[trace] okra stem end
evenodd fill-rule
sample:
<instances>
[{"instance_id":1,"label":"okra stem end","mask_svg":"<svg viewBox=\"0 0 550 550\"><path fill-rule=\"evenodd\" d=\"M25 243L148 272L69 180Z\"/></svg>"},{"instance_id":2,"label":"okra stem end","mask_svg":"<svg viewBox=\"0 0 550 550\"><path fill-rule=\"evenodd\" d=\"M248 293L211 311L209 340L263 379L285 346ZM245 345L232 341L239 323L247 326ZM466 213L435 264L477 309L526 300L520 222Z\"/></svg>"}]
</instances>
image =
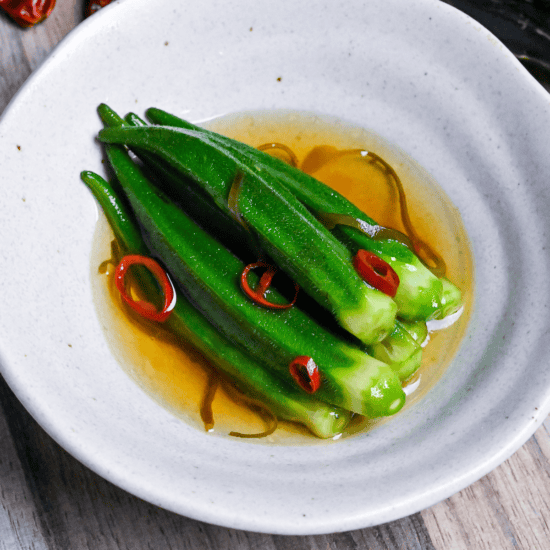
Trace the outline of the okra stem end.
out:
<instances>
[{"instance_id":1,"label":"okra stem end","mask_svg":"<svg viewBox=\"0 0 550 550\"><path fill-rule=\"evenodd\" d=\"M358 338L367 345L379 342L385 338L393 329L397 311L397 306L389 296L365 286L364 300L353 310L349 310L343 313L339 320L343 327Z\"/></svg>"}]
</instances>

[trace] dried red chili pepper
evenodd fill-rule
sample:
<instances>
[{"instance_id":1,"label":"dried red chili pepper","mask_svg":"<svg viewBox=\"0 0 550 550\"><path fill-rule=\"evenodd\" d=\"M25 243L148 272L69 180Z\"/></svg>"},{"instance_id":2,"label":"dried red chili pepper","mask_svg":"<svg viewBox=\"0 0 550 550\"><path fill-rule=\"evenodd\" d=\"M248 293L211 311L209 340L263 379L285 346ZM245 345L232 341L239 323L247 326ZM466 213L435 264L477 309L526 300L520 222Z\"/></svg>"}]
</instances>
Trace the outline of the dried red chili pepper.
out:
<instances>
[{"instance_id":1,"label":"dried red chili pepper","mask_svg":"<svg viewBox=\"0 0 550 550\"><path fill-rule=\"evenodd\" d=\"M397 274L389 264L381 258L371 252L362 249L359 250L354 258L354 266L356 270L365 281L370 285L391 297L396 295L399 284L399 278Z\"/></svg>"},{"instance_id":2,"label":"dried red chili pepper","mask_svg":"<svg viewBox=\"0 0 550 550\"><path fill-rule=\"evenodd\" d=\"M12 19L14 19L21 27L30 27L38 23L48 17L54 8L56 0L0 0L0 7L4 9Z\"/></svg>"},{"instance_id":3,"label":"dried red chili pepper","mask_svg":"<svg viewBox=\"0 0 550 550\"><path fill-rule=\"evenodd\" d=\"M115 279L116 287L119 291L124 301L135 311L142 316L153 321L162 322L166 320L172 311L175 297L174 287L163 268L153 259L145 256L137 255L129 255L122 258L115 271ZM152 303L140 300L134 300L128 293L126 288L125 279L129 269L132 265L141 265L147 268L157 280L162 290L164 297L164 303L162 308L159 312Z\"/></svg>"},{"instance_id":4,"label":"dried red chili pepper","mask_svg":"<svg viewBox=\"0 0 550 550\"><path fill-rule=\"evenodd\" d=\"M112 0L90 0L87 5L85 16L87 17L91 15L96 12L103 7L104 7L111 3Z\"/></svg>"},{"instance_id":5,"label":"dried red chili pepper","mask_svg":"<svg viewBox=\"0 0 550 550\"><path fill-rule=\"evenodd\" d=\"M263 262L257 262L246 266L241 275L241 286L244 292L256 303L265 307L275 309L286 309L292 307L296 301L299 290L299 286L295 284L296 293L292 301L287 304L281 304L270 302L265 298L265 294L271 285L273 277L278 270L276 266ZM262 267L267 268L261 277L256 289L252 289L248 282L248 273L253 269Z\"/></svg>"},{"instance_id":6,"label":"dried red chili pepper","mask_svg":"<svg viewBox=\"0 0 550 550\"><path fill-rule=\"evenodd\" d=\"M321 380L319 371L317 365L311 357L307 356L298 356L289 364L289 370L291 375L300 387L308 393L311 394L315 393L319 388L321 384Z\"/></svg>"}]
</instances>

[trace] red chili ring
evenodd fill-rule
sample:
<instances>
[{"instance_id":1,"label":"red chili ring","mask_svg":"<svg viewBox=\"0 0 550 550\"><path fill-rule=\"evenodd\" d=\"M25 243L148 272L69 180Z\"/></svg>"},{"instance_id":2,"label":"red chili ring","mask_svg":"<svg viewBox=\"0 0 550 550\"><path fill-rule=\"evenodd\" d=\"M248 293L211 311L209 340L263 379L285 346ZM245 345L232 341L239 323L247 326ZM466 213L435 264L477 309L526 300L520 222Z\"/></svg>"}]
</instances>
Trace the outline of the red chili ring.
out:
<instances>
[{"instance_id":1,"label":"red chili ring","mask_svg":"<svg viewBox=\"0 0 550 550\"><path fill-rule=\"evenodd\" d=\"M292 301L287 304L279 304L268 301L265 297L265 294L269 288L274 275L278 270L278 268L265 262L260 261L246 266L241 275L241 286L244 292L256 303L265 307L273 309L287 309L293 306L297 299L299 287L295 282L296 293ZM264 266L266 270L261 277L256 289L252 289L249 284L247 278L250 270Z\"/></svg>"},{"instance_id":2,"label":"red chili ring","mask_svg":"<svg viewBox=\"0 0 550 550\"><path fill-rule=\"evenodd\" d=\"M174 288L165 270L153 259L145 256L137 255L129 255L122 258L115 271L115 284L125 302L135 311L142 316L153 321L162 322L166 320L172 311L175 295ZM127 293L125 282L125 278L131 265L141 265L147 268L157 280L164 294L164 303L162 308L159 312L152 303L140 300L136 301Z\"/></svg>"},{"instance_id":3,"label":"red chili ring","mask_svg":"<svg viewBox=\"0 0 550 550\"><path fill-rule=\"evenodd\" d=\"M368 284L393 298L396 294L400 282L397 274L391 266L385 261L374 253L361 249L357 253L353 261L354 267L359 274Z\"/></svg>"},{"instance_id":4,"label":"red chili ring","mask_svg":"<svg viewBox=\"0 0 550 550\"><path fill-rule=\"evenodd\" d=\"M298 356L290 363L289 368L290 374L299 386L305 391L310 394L315 393L319 388L321 384L320 374L317 365L311 357L307 356Z\"/></svg>"},{"instance_id":5,"label":"red chili ring","mask_svg":"<svg viewBox=\"0 0 550 550\"><path fill-rule=\"evenodd\" d=\"M111 3L112 0L89 0L86 9L85 16L88 17L90 16L101 9L101 8L106 6Z\"/></svg>"},{"instance_id":6,"label":"red chili ring","mask_svg":"<svg viewBox=\"0 0 550 550\"><path fill-rule=\"evenodd\" d=\"M44 0L34 1L22 0L18 2L14 1L6 3L2 2L0 6L22 27L30 27L40 22L49 16L55 7L55 0Z\"/></svg>"}]
</instances>

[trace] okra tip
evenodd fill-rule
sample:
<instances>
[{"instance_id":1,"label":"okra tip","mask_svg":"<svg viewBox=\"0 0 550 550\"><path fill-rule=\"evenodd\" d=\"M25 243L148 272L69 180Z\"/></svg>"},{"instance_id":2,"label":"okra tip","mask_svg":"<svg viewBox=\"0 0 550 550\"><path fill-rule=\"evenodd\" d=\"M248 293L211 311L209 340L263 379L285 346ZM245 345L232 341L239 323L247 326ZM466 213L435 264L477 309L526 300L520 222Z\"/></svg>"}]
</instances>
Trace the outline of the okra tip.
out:
<instances>
[{"instance_id":1,"label":"okra tip","mask_svg":"<svg viewBox=\"0 0 550 550\"><path fill-rule=\"evenodd\" d=\"M100 182L103 178L94 172L89 170L85 170L80 172L80 177L83 182L87 184L100 180Z\"/></svg>"},{"instance_id":2,"label":"okra tip","mask_svg":"<svg viewBox=\"0 0 550 550\"><path fill-rule=\"evenodd\" d=\"M124 125L124 120L112 109L104 103L102 103L98 106L97 111L103 123L107 126L115 126L115 127Z\"/></svg>"}]
</instances>

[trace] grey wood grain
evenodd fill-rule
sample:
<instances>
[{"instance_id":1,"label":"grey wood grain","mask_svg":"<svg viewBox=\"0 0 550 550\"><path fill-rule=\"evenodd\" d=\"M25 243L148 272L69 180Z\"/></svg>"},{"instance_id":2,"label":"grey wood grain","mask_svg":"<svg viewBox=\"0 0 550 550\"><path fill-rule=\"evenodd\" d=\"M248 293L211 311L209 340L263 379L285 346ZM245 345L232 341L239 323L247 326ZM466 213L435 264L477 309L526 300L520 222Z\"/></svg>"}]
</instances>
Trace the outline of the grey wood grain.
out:
<instances>
[{"instance_id":1,"label":"grey wood grain","mask_svg":"<svg viewBox=\"0 0 550 550\"><path fill-rule=\"evenodd\" d=\"M0 9L0 113L33 70L44 60L55 45L83 19L85 0L57 0L55 8L51 15L45 22L28 29L22 29L7 16L4 11Z\"/></svg>"},{"instance_id":2,"label":"grey wood grain","mask_svg":"<svg viewBox=\"0 0 550 550\"><path fill-rule=\"evenodd\" d=\"M520 549L545 550L550 547L550 419L545 422L527 443L507 461L476 483L441 503L421 513L436 547L466 550L471 548L513 550Z\"/></svg>"},{"instance_id":3,"label":"grey wood grain","mask_svg":"<svg viewBox=\"0 0 550 550\"><path fill-rule=\"evenodd\" d=\"M0 415L0 474L0 550L5 550L19 548L33 548L42 550L47 548L35 512L33 497L32 493L26 483L24 472L12 442L8 426L3 416Z\"/></svg>"}]
</instances>

